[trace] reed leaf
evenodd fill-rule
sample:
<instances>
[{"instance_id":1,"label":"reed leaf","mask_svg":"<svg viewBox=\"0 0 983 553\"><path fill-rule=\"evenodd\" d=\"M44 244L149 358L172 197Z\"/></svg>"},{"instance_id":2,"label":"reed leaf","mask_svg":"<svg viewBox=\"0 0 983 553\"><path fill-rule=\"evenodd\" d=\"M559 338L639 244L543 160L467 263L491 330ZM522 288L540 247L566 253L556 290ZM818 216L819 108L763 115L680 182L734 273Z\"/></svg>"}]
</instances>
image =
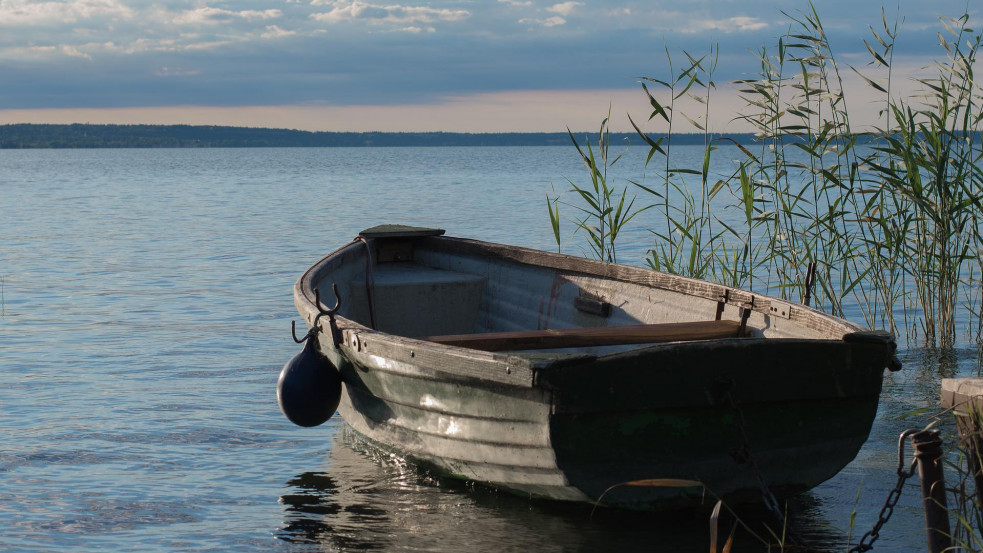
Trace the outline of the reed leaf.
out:
<instances>
[{"instance_id":1,"label":"reed leaf","mask_svg":"<svg viewBox=\"0 0 983 553\"><path fill-rule=\"evenodd\" d=\"M628 181L649 200L636 202L626 186L614 186L607 179L607 168L622 157L611 155L606 118L594 143L580 144L568 133L590 174L590 184L570 185L578 204L576 227L587 236L593 255L614 260L614 242L638 213L653 209L665 227L650 230L653 241L645 260L650 267L700 278L706 277L787 297L802 291L804 269L810 261L818 262L816 306L842 316L846 305L858 308L867 326L886 325L891 331L910 337L917 328L926 344L952 347L959 300L974 318L976 329L983 329L983 231L983 146L979 138L983 116L983 93L973 73L983 36L968 27L969 15L940 18L940 59L931 76L918 79L925 95L899 99L893 92L894 45L900 34L900 15L891 20L883 8L880 21L860 43L869 57L866 65L880 72L875 78L854 67L848 67L880 101L878 127L861 133L854 130L838 61L814 3L801 14L787 16L789 31L778 39L775 51L762 48L754 53L760 68L757 76L733 81L746 107L733 118L751 126L759 140L752 146L713 136L708 130L714 98L717 46L701 57L683 51L684 64L677 68L667 45L668 78L641 77L641 87L650 108L649 118L669 125L668 135L653 138L630 116L633 129L649 149L644 167L661 166L656 182ZM680 162L672 145L678 119L704 134L703 158L693 166ZM714 152L725 147L741 159L731 174L711 174ZM701 113L682 113L675 101L685 96L696 99ZM558 202L547 197L550 222L557 238ZM737 215L731 218L716 216L724 210Z\"/></svg>"}]
</instances>

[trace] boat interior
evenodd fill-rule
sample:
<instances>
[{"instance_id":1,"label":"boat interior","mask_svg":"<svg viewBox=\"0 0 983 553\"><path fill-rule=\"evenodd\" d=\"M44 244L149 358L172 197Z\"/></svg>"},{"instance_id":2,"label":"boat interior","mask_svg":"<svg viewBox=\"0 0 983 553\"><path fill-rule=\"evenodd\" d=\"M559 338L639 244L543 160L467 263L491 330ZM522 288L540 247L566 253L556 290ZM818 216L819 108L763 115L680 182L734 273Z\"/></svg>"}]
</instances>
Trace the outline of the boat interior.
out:
<instances>
[{"instance_id":1,"label":"boat interior","mask_svg":"<svg viewBox=\"0 0 983 553\"><path fill-rule=\"evenodd\" d=\"M547 259L541 264L466 247L446 247L449 239L388 239L357 240L326 258L313 279L323 298L329 298L332 285L337 285L341 299L339 315L360 325L391 334L492 351L530 350L604 354L638 347L642 344L684 340L750 337L813 338L840 338L822 335L785 317L770 315L683 290L662 288L645 283L550 266Z\"/></svg>"}]
</instances>

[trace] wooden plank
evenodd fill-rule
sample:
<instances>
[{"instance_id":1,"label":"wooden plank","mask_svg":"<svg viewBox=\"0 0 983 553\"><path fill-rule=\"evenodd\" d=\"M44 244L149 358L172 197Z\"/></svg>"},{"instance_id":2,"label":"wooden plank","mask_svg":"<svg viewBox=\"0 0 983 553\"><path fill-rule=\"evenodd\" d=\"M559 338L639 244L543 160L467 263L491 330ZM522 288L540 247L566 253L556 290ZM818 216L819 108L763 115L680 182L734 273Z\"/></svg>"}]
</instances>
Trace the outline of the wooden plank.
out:
<instances>
[{"instance_id":1,"label":"wooden plank","mask_svg":"<svg viewBox=\"0 0 983 553\"><path fill-rule=\"evenodd\" d=\"M534 385L534 363L520 356L515 355L462 349L426 341L391 335L364 328L342 328L345 339L342 348L347 358L360 367L403 374L423 379L454 381L472 386L501 385L529 388Z\"/></svg>"},{"instance_id":2,"label":"wooden plank","mask_svg":"<svg viewBox=\"0 0 983 553\"><path fill-rule=\"evenodd\" d=\"M399 238L412 238L434 236L440 236L445 233L445 229L437 229L396 224L385 224L383 225L378 225L360 232L359 236L372 239Z\"/></svg>"},{"instance_id":3,"label":"wooden plank","mask_svg":"<svg viewBox=\"0 0 983 553\"><path fill-rule=\"evenodd\" d=\"M436 343L486 351L521 350L648 343L729 338L737 336L740 326L738 321L703 321L607 327L574 328L436 336L424 338Z\"/></svg>"}]
</instances>

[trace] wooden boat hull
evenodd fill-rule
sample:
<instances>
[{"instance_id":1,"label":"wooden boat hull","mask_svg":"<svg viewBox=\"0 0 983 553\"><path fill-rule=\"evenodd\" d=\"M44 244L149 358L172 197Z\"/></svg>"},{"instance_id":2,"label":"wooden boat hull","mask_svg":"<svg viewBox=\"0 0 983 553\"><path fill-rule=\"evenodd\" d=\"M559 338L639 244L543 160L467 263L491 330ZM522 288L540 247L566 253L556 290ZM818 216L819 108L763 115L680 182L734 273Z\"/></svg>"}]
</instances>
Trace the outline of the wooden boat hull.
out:
<instances>
[{"instance_id":1,"label":"wooden boat hull","mask_svg":"<svg viewBox=\"0 0 983 553\"><path fill-rule=\"evenodd\" d=\"M295 286L295 304L310 325L318 314L313 291L347 281L348 311L330 320L318 319L320 351L339 369L344 385L339 413L355 431L379 446L447 475L540 498L594 502L627 508L678 508L706 498L704 488L629 486L618 484L656 478L698 480L715 495L731 499L761 499L761 481L775 492L807 490L830 478L853 459L868 436L877 408L883 370L891 361L894 340L805 308L706 283L630 268L474 241L433 237L413 239L415 262L436 270L482 276L476 331L514 329L494 321L507 320L528 328L545 316L561 327L588 320L591 325L658 322L654 306L683 301L685 316L711 320L722 302L724 318L737 319L748 308L751 337L568 351L484 352L369 328L359 321L358 295L369 248L357 243L342 248L312 267ZM619 305L615 314L594 320L580 312L561 317L566 294L598 293L600 287ZM520 298L500 309L493 304L495 296ZM423 280L442 306L440 286ZM385 296L384 285L377 285L377 302ZM434 334L433 328L419 328L418 335ZM412 288L397 297L414 297Z\"/></svg>"}]
</instances>

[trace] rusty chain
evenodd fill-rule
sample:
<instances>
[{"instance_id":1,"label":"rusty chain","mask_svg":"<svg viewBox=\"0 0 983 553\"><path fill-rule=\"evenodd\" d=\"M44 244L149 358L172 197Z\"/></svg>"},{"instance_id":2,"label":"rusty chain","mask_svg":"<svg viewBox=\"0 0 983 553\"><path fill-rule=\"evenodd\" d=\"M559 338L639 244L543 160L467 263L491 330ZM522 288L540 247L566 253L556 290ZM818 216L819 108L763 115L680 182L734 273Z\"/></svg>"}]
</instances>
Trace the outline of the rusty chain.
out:
<instances>
[{"instance_id":1,"label":"rusty chain","mask_svg":"<svg viewBox=\"0 0 983 553\"><path fill-rule=\"evenodd\" d=\"M848 553L863 553L873 549L873 544L879 537L879 533L884 524L886 524L893 514L894 508L898 502L905 482L915 474L917 466L917 461L913 459L907 471L904 466L904 442L911 435L920 431L916 429L910 429L905 431L900 435L898 445L898 463L897 470L898 480L895 486L889 493L884 505L879 513L877 521L871 530L864 534L858 544L850 549Z\"/></svg>"}]
</instances>

